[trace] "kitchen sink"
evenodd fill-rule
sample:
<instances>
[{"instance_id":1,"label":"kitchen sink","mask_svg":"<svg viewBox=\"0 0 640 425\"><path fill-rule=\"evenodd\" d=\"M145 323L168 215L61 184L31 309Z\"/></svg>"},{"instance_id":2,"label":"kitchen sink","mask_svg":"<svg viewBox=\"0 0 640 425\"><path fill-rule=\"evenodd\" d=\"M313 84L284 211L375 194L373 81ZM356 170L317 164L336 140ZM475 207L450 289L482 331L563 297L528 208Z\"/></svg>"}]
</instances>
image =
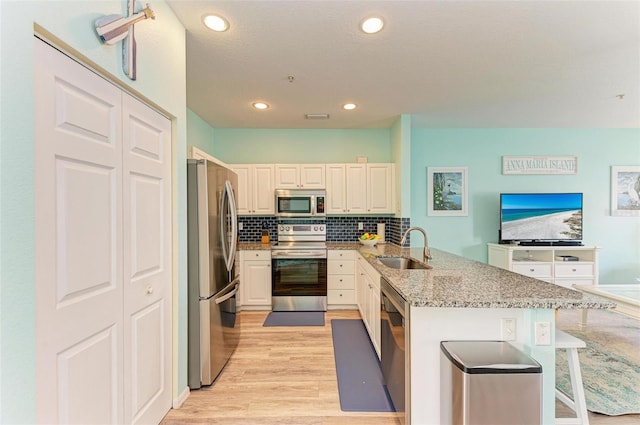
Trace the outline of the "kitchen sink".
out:
<instances>
[{"instance_id":1,"label":"kitchen sink","mask_svg":"<svg viewBox=\"0 0 640 425\"><path fill-rule=\"evenodd\" d=\"M378 260L382 262L385 266L396 269L432 269L432 266L409 258L401 257L378 257Z\"/></svg>"}]
</instances>

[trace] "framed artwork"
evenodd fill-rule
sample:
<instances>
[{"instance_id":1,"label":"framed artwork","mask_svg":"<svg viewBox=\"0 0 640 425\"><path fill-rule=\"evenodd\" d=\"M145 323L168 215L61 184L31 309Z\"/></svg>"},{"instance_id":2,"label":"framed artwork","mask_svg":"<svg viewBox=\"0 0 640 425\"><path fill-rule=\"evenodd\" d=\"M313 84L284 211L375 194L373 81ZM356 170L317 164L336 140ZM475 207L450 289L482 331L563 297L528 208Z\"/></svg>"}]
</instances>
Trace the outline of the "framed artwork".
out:
<instances>
[{"instance_id":1,"label":"framed artwork","mask_svg":"<svg viewBox=\"0 0 640 425\"><path fill-rule=\"evenodd\" d=\"M611 216L640 216L640 166L612 166L611 171Z\"/></svg>"},{"instance_id":2,"label":"framed artwork","mask_svg":"<svg viewBox=\"0 0 640 425\"><path fill-rule=\"evenodd\" d=\"M428 212L428 216L468 216L468 197L467 174L467 167L427 167L427 190Z\"/></svg>"}]
</instances>

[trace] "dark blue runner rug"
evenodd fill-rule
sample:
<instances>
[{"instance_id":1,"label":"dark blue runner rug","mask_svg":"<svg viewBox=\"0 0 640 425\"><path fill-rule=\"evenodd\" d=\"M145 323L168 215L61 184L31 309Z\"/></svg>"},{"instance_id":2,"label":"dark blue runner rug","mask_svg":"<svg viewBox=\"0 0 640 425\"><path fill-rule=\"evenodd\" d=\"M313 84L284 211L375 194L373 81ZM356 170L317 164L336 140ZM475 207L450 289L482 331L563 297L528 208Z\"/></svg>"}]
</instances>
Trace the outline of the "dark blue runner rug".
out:
<instances>
[{"instance_id":1,"label":"dark blue runner rug","mask_svg":"<svg viewBox=\"0 0 640 425\"><path fill-rule=\"evenodd\" d=\"M280 312L270 312L262 326L325 326L324 311L314 311L310 312L296 311L284 311Z\"/></svg>"},{"instance_id":2,"label":"dark blue runner rug","mask_svg":"<svg viewBox=\"0 0 640 425\"><path fill-rule=\"evenodd\" d=\"M335 359L339 391L341 410L346 411L373 412L391 412L395 411L383 383L383 379L379 361L362 320L344 319L331 319Z\"/></svg>"}]
</instances>

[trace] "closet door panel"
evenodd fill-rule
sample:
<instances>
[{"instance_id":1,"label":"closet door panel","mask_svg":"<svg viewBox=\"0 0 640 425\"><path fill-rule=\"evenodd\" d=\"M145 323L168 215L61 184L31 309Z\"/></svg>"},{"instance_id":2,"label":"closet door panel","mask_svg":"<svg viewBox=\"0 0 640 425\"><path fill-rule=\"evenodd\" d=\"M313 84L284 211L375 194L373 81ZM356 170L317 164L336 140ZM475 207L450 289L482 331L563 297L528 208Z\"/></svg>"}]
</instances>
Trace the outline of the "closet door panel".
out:
<instances>
[{"instance_id":1,"label":"closet door panel","mask_svg":"<svg viewBox=\"0 0 640 425\"><path fill-rule=\"evenodd\" d=\"M159 423L171 404L171 187L171 122L167 118L125 93L123 100L123 177L124 255L124 320L125 338L124 381L125 423Z\"/></svg>"},{"instance_id":2,"label":"closet door panel","mask_svg":"<svg viewBox=\"0 0 640 425\"><path fill-rule=\"evenodd\" d=\"M36 310L36 413L38 423L123 423L122 385L123 365L123 318L121 186L122 182L121 91L91 71L40 41L35 40L35 125L34 162L35 166Z\"/></svg>"}]
</instances>

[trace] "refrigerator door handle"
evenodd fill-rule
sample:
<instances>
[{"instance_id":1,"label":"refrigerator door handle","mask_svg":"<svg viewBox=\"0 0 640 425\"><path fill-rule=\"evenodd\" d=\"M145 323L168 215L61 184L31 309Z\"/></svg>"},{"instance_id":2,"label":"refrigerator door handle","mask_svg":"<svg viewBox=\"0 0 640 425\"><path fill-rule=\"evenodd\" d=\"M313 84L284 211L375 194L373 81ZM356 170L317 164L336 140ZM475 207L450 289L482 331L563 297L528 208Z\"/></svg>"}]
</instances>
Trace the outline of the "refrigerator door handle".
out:
<instances>
[{"instance_id":1,"label":"refrigerator door handle","mask_svg":"<svg viewBox=\"0 0 640 425\"><path fill-rule=\"evenodd\" d=\"M238 232L237 225L237 209L235 197L232 186L231 182L228 180L224 183L227 188L229 199L229 207L231 216L232 232L232 237L230 251L230 258L229 263L227 269L231 271L234 265L236 253Z\"/></svg>"},{"instance_id":2,"label":"refrigerator door handle","mask_svg":"<svg viewBox=\"0 0 640 425\"><path fill-rule=\"evenodd\" d=\"M228 272L232 270L235 260L237 237L237 211L231 182L228 179L225 183L222 200L223 209L228 202L228 205L230 216L226 216L226 210L221 216L221 234L224 258ZM228 219L231 224L231 239L230 246L227 246L227 242L226 225Z\"/></svg>"},{"instance_id":3,"label":"refrigerator door handle","mask_svg":"<svg viewBox=\"0 0 640 425\"><path fill-rule=\"evenodd\" d=\"M237 293L239 288L239 284L236 284L234 289L230 292L220 297L215 299L215 304L220 304L224 302L233 297Z\"/></svg>"}]
</instances>

